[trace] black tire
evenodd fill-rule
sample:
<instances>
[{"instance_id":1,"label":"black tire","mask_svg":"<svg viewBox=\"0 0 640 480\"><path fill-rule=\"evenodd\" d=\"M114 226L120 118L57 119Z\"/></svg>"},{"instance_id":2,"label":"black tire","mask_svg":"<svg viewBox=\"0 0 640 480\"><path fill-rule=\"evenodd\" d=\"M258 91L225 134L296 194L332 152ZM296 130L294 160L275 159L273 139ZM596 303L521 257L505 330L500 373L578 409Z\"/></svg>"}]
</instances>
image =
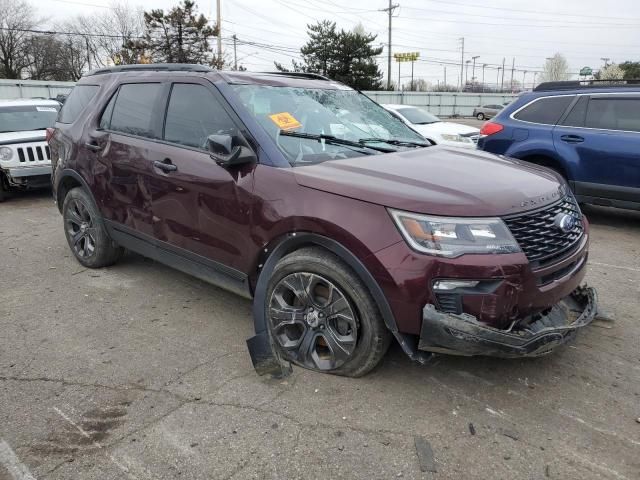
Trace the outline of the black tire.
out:
<instances>
[{"instance_id":1,"label":"black tire","mask_svg":"<svg viewBox=\"0 0 640 480\"><path fill-rule=\"evenodd\" d=\"M8 184L2 172L0 172L0 203L5 201L5 200L9 198L10 194Z\"/></svg>"},{"instance_id":2,"label":"black tire","mask_svg":"<svg viewBox=\"0 0 640 480\"><path fill-rule=\"evenodd\" d=\"M301 367L320 372L352 377L363 376L374 368L380 361L389 347L392 337L369 291L357 275L335 255L319 247L308 247L294 252L282 258L277 264L268 285L265 300L265 315L270 334L274 344L284 358ZM301 287L302 295L296 295L291 285ZM308 303L302 302L301 297L312 300Z\"/></svg>"},{"instance_id":3,"label":"black tire","mask_svg":"<svg viewBox=\"0 0 640 480\"><path fill-rule=\"evenodd\" d=\"M481 121L485 120L486 117L484 113L480 112L476 115L477 120Z\"/></svg>"},{"instance_id":4,"label":"black tire","mask_svg":"<svg viewBox=\"0 0 640 480\"><path fill-rule=\"evenodd\" d=\"M77 260L84 266L90 268L99 268L112 265L122 256L124 249L116 245L109 236L96 206L91 197L84 189L78 187L70 190L64 199L62 213L65 234L70 248Z\"/></svg>"}]
</instances>

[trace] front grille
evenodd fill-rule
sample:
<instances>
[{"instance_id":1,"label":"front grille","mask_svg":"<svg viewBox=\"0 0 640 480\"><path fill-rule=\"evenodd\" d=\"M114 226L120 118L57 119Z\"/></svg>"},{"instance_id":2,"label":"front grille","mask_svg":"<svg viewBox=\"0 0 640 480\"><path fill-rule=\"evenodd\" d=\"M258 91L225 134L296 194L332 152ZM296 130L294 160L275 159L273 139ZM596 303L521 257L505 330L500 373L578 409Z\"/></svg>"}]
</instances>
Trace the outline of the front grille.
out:
<instances>
[{"instance_id":1,"label":"front grille","mask_svg":"<svg viewBox=\"0 0 640 480\"><path fill-rule=\"evenodd\" d=\"M48 145L38 145L40 146L19 147L17 148L18 158L21 163L50 160L50 151Z\"/></svg>"},{"instance_id":2,"label":"front grille","mask_svg":"<svg viewBox=\"0 0 640 480\"><path fill-rule=\"evenodd\" d=\"M530 262L537 266L545 265L561 258L574 249L584 234L580 209L571 195L567 195L560 201L548 207L527 213L507 217L503 219L511 232ZM579 220L571 231L565 233L553 223L559 213L570 214Z\"/></svg>"}]
</instances>

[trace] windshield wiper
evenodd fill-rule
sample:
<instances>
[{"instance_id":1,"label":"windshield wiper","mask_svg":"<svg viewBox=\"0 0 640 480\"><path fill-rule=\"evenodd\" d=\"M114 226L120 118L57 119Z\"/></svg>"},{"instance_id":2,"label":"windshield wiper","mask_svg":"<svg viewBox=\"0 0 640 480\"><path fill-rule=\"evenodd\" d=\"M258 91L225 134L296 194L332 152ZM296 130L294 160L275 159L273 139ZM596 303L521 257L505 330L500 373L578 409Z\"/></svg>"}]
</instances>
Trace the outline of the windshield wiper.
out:
<instances>
[{"instance_id":1,"label":"windshield wiper","mask_svg":"<svg viewBox=\"0 0 640 480\"><path fill-rule=\"evenodd\" d=\"M385 143L396 146L403 146L424 147L428 147L432 145L430 143L409 141L403 140L392 139L374 138L364 138L359 140L359 143L363 144L370 143L380 142L381 143Z\"/></svg>"},{"instance_id":2,"label":"windshield wiper","mask_svg":"<svg viewBox=\"0 0 640 480\"><path fill-rule=\"evenodd\" d=\"M314 134L281 130L279 135L299 138L303 138L317 141L319 142L323 140L327 143L337 145L341 145L359 148L365 148L386 153L391 153L397 150L383 147L376 147L367 145L361 140L357 142L338 138L332 135L322 134Z\"/></svg>"}]
</instances>

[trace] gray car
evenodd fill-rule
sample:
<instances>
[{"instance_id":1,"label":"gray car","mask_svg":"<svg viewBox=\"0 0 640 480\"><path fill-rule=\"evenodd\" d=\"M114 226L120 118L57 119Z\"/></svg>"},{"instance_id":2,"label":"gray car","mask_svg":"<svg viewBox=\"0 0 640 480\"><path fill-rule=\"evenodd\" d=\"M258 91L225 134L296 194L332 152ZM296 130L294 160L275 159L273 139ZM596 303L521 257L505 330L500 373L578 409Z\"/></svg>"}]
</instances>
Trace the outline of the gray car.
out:
<instances>
[{"instance_id":1,"label":"gray car","mask_svg":"<svg viewBox=\"0 0 640 480\"><path fill-rule=\"evenodd\" d=\"M504 106L497 104L489 104L480 107L476 107L473 112L473 116L479 120L483 120L491 118L498 114L504 107Z\"/></svg>"}]
</instances>

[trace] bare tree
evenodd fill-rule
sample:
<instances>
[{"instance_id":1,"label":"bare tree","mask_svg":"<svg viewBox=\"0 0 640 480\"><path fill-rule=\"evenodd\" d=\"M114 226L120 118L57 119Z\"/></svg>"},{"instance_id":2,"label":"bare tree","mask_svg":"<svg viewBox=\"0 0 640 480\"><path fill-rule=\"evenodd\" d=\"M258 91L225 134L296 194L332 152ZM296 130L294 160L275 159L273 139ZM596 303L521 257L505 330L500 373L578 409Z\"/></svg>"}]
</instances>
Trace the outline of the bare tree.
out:
<instances>
[{"instance_id":1,"label":"bare tree","mask_svg":"<svg viewBox=\"0 0 640 480\"><path fill-rule=\"evenodd\" d=\"M551 81L561 81L568 80L569 76L569 66L565 57L561 53L557 53L552 57L547 59L543 71L540 76L540 82Z\"/></svg>"},{"instance_id":2,"label":"bare tree","mask_svg":"<svg viewBox=\"0 0 640 480\"><path fill-rule=\"evenodd\" d=\"M98 17L92 16L78 16L60 25L60 30L76 33L85 43L85 48L88 52L88 60L91 64L91 68L103 67L109 64L131 64L140 62L140 51L133 46L144 35L144 13L142 9L130 7L126 2L114 1L104 13Z\"/></svg>"},{"instance_id":3,"label":"bare tree","mask_svg":"<svg viewBox=\"0 0 640 480\"><path fill-rule=\"evenodd\" d=\"M34 29L39 23L32 6L24 0L0 0L0 77L16 79L21 77L24 70L29 66L30 60L27 52L31 34L29 30Z\"/></svg>"}]
</instances>

